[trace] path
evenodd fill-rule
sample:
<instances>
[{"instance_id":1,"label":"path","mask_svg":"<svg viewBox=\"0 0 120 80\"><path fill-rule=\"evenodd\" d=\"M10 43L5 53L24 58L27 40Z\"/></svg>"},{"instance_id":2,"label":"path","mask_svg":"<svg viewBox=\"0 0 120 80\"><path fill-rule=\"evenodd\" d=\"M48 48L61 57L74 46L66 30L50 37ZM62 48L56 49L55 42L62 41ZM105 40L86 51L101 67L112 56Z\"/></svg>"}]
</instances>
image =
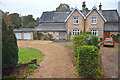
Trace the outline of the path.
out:
<instances>
[{"instance_id":1,"label":"path","mask_svg":"<svg viewBox=\"0 0 120 80\"><path fill-rule=\"evenodd\" d=\"M73 60L72 49L70 49L70 48L59 45L54 44L50 41L41 41L37 40L31 41L20 41L22 40L18 41L18 46L21 47L27 47L36 48L43 52L44 55L42 61L40 63L40 68L39 68L30 76L27 78L76 78L77 74L77 71L75 66L73 66Z\"/></svg>"}]
</instances>

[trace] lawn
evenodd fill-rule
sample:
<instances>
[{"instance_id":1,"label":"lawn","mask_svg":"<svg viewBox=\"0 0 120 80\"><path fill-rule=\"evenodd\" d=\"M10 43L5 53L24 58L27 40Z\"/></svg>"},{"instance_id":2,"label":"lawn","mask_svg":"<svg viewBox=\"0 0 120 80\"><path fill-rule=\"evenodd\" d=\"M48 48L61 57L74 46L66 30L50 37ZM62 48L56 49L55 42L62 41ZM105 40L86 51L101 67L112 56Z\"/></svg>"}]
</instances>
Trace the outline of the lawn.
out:
<instances>
[{"instance_id":1,"label":"lawn","mask_svg":"<svg viewBox=\"0 0 120 80\"><path fill-rule=\"evenodd\" d=\"M19 48L19 52L18 53L19 59L18 64L20 62L25 63L29 62L34 59L37 59L37 64L39 64L43 56L43 53L40 51L36 49L28 48Z\"/></svg>"}]
</instances>

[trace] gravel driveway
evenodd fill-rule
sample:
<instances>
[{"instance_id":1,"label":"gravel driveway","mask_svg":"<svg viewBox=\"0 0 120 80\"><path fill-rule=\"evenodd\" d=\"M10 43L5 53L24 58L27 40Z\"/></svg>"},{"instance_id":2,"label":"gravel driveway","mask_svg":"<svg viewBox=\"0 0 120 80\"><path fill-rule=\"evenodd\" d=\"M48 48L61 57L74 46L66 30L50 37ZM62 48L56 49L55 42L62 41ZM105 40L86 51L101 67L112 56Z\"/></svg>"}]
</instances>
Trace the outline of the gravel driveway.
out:
<instances>
[{"instance_id":1,"label":"gravel driveway","mask_svg":"<svg viewBox=\"0 0 120 80\"><path fill-rule=\"evenodd\" d=\"M118 78L118 42L117 44L116 42L115 47L105 47L101 46L100 50L101 56L102 54L101 58L103 66L103 67L105 74L105 78Z\"/></svg>"},{"instance_id":2,"label":"gravel driveway","mask_svg":"<svg viewBox=\"0 0 120 80\"><path fill-rule=\"evenodd\" d=\"M40 68L37 69L33 74L28 77L29 78L76 78L77 76L77 72L76 67L72 64L75 64L72 62L74 62L72 53L72 49L67 47L65 47L61 45L54 44L50 41L41 41L37 40L31 41L27 41L19 40L18 42L18 46L21 47L35 48L38 49L43 52L43 56L44 54L42 61L40 63Z\"/></svg>"}]
</instances>

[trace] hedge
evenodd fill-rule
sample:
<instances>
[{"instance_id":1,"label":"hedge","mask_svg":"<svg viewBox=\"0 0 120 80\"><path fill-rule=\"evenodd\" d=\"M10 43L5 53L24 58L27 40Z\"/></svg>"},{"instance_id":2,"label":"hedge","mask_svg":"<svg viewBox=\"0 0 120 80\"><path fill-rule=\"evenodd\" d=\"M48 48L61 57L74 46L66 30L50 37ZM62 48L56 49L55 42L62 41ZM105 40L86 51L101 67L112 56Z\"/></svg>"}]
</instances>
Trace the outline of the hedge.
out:
<instances>
[{"instance_id":1,"label":"hedge","mask_svg":"<svg viewBox=\"0 0 120 80\"><path fill-rule=\"evenodd\" d=\"M85 45L91 45L98 46L98 37L93 35L87 34L85 35L78 35L74 37L73 38L73 45L74 51L74 55L77 56L77 55L76 51L77 47Z\"/></svg>"},{"instance_id":2,"label":"hedge","mask_svg":"<svg viewBox=\"0 0 120 80\"><path fill-rule=\"evenodd\" d=\"M81 46L77 48L78 57L77 58L77 67L79 76L82 76L86 78L94 78L99 72L97 71L100 71L100 67L99 69L100 63L100 56L98 52L99 52L99 49L95 46L83 45L85 46Z\"/></svg>"}]
</instances>

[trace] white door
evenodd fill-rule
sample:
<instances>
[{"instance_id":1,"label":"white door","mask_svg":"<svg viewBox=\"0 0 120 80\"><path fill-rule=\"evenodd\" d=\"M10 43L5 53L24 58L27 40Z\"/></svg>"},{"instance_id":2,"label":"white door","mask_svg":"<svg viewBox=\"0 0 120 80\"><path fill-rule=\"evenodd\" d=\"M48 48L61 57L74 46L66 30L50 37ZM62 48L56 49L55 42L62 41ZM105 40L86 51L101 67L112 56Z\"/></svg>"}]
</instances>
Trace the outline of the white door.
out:
<instances>
[{"instance_id":1,"label":"white door","mask_svg":"<svg viewBox=\"0 0 120 80\"><path fill-rule=\"evenodd\" d=\"M21 39L21 33L15 33L15 35L17 39Z\"/></svg>"},{"instance_id":2,"label":"white door","mask_svg":"<svg viewBox=\"0 0 120 80\"><path fill-rule=\"evenodd\" d=\"M25 33L24 34L24 39L29 40L31 40L31 33L29 32Z\"/></svg>"}]
</instances>

